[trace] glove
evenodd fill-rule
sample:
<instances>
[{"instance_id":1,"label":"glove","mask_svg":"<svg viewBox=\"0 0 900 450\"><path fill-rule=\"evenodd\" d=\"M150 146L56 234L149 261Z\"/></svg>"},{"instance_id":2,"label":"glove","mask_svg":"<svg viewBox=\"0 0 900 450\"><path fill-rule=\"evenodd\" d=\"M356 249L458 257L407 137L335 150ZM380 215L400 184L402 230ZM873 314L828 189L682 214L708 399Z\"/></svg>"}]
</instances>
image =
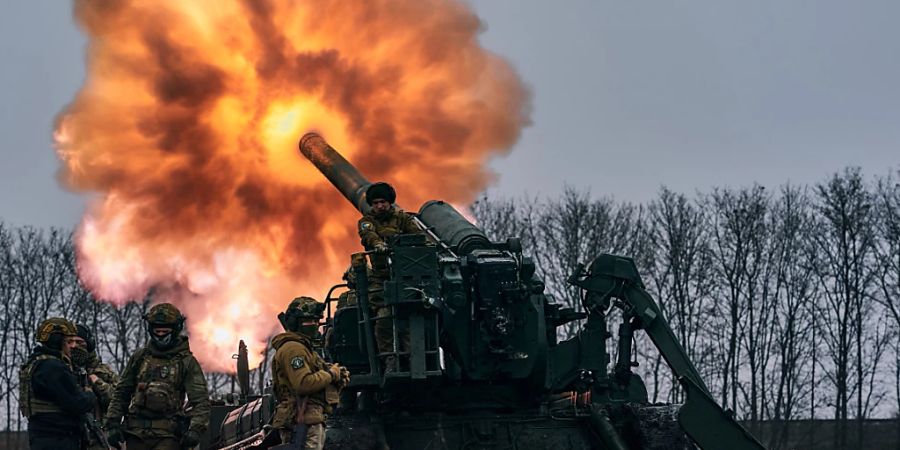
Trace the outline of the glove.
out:
<instances>
[{"instance_id":1,"label":"glove","mask_svg":"<svg viewBox=\"0 0 900 450\"><path fill-rule=\"evenodd\" d=\"M121 449L121 445L125 440L124 433L121 425L117 424L113 424L107 423L106 427L107 439L110 445L117 449Z\"/></svg>"},{"instance_id":2,"label":"glove","mask_svg":"<svg viewBox=\"0 0 900 450\"><path fill-rule=\"evenodd\" d=\"M180 443L182 449L187 449L192 448L196 446L200 443L200 434L193 430L189 430L183 434L181 438Z\"/></svg>"},{"instance_id":3,"label":"glove","mask_svg":"<svg viewBox=\"0 0 900 450\"><path fill-rule=\"evenodd\" d=\"M374 245L374 249L376 253L386 253L389 251L389 247L384 243L383 242L379 242Z\"/></svg>"},{"instance_id":4,"label":"glove","mask_svg":"<svg viewBox=\"0 0 900 450\"><path fill-rule=\"evenodd\" d=\"M350 382L350 374L349 370L345 367L341 366L340 368L341 372L341 376L340 385L342 388L348 386Z\"/></svg>"},{"instance_id":5,"label":"glove","mask_svg":"<svg viewBox=\"0 0 900 450\"><path fill-rule=\"evenodd\" d=\"M341 379L341 367L337 364L332 364L328 370L331 376L331 384L338 384Z\"/></svg>"}]
</instances>

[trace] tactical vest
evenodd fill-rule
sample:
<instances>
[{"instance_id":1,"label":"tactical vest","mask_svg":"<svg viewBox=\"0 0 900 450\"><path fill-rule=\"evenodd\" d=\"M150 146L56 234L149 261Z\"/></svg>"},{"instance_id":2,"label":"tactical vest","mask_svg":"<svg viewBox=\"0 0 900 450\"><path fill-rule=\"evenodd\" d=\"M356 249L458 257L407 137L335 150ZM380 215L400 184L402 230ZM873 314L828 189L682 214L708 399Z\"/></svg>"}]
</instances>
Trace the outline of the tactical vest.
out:
<instances>
[{"instance_id":1,"label":"tactical vest","mask_svg":"<svg viewBox=\"0 0 900 450\"><path fill-rule=\"evenodd\" d=\"M164 358L154 356L149 350L144 350L139 368L135 377L136 384L134 396L129 407L129 413L149 418L170 418L181 410L185 393L183 382L184 357Z\"/></svg>"},{"instance_id":2,"label":"tactical vest","mask_svg":"<svg viewBox=\"0 0 900 450\"><path fill-rule=\"evenodd\" d=\"M24 417L29 418L37 414L48 413L63 413L62 409L52 402L34 397L32 390L32 378L34 369L39 361L51 359L61 359L53 355L41 354L30 360L21 366L19 373L19 406L20 412Z\"/></svg>"}]
</instances>

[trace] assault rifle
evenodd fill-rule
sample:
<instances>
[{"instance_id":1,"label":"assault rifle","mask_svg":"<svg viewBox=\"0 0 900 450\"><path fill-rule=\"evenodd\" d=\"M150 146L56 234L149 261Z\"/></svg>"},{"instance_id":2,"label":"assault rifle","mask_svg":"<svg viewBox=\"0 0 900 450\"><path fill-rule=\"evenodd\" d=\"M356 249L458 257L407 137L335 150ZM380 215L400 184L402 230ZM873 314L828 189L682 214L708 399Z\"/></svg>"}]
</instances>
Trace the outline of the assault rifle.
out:
<instances>
[{"instance_id":1,"label":"assault rifle","mask_svg":"<svg viewBox=\"0 0 900 450\"><path fill-rule=\"evenodd\" d=\"M89 442L95 440L100 443L106 448L110 448L111 446L108 441L102 426L93 413L85 413L82 418L84 438ZM83 390L92 390L92 386L89 375L83 367L76 367L75 373ZM99 408L95 404L95 411Z\"/></svg>"}]
</instances>

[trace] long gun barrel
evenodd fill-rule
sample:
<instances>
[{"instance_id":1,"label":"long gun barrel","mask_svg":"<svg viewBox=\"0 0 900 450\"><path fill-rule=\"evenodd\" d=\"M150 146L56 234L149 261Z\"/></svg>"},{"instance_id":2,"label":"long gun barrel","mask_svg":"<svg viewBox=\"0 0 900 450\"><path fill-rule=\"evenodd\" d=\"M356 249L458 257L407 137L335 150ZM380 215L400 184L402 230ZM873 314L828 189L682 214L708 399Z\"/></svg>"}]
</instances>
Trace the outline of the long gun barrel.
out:
<instances>
[{"instance_id":1,"label":"long gun barrel","mask_svg":"<svg viewBox=\"0 0 900 450\"><path fill-rule=\"evenodd\" d=\"M312 132L304 134L299 143L299 150L342 194L342 195L364 215L370 208L365 199L365 191L372 183L363 176L360 172L332 147L317 133Z\"/></svg>"},{"instance_id":2,"label":"long gun barrel","mask_svg":"<svg viewBox=\"0 0 900 450\"><path fill-rule=\"evenodd\" d=\"M372 183L367 179L350 163L332 147L317 133L312 132L304 134L299 143L300 152L342 193L342 195L364 215L370 208L365 199L366 190ZM483 231L467 220L449 204L442 201L429 201L420 208L418 219L423 227L433 234L438 240L462 255L468 254L471 250L492 246Z\"/></svg>"}]
</instances>

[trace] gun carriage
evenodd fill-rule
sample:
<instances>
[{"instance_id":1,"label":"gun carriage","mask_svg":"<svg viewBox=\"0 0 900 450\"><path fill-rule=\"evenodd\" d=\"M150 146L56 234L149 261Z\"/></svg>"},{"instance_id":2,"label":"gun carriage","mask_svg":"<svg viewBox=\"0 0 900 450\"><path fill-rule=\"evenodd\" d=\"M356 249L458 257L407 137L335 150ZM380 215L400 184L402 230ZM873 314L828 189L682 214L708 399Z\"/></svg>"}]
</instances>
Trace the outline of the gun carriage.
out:
<instances>
[{"instance_id":1,"label":"gun carriage","mask_svg":"<svg viewBox=\"0 0 900 450\"><path fill-rule=\"evenodd\" d=\"M349 288L347 284L336 285L328 293L323 355L349 368L352 376L344 402L329 422L326 448L347 449L389 448L394 449L623 449L702 448L762 449L762 445L713 400L712 396L644 285L632 258L603 253L571 275L568 282L582 290L582 313L553 302L544 292L544 283L516 237L495 243L449 204L435 199L420 206L415 220L426 234L399 235L389 244L390 276L371 287L366 251L351 255L356 303L336 308L336 294ZM364 197L370 182L319 135L309 132L300 140L300 150L361 214L369 210ZM642 331L651 339L683 388L686 401L680 405L650 405L643 380L634 372L634 335ZM272 404L262 396L232 411L223 423L218 448L266 448L273 436L266 434L264 409ZM378 352L373 331L377 320L391 321L393 349ZM388 317L374 317L370 305L375 294L391 309ZM582 321L577 335L561 340L557 328L573 321ZM608 322L614 317L622 319L613 335ZM390 359L396 366L387 371L383 364ZM615 361L610 355L614 337Z\"/></svg>"}]
</instances>

